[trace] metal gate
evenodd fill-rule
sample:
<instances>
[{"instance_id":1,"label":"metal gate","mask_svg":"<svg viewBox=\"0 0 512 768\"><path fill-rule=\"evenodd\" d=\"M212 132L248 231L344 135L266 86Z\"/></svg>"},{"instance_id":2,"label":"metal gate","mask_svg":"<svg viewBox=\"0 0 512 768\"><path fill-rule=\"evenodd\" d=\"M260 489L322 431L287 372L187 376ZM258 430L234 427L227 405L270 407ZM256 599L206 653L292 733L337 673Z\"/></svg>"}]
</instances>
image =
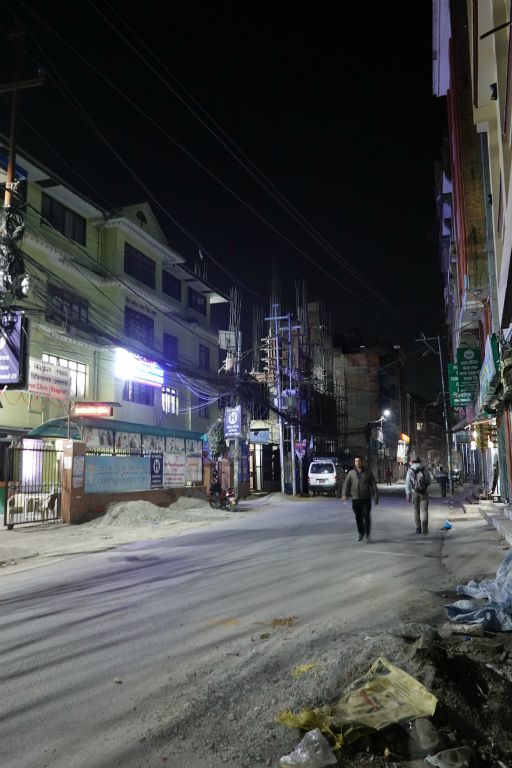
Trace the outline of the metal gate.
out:
<instances>
[{"instance_id":1,"label":"metal gate","mask_svg":"<svg viewBox=\"0 0 512 768\"><path fill-rule=\"evenodd\" d=\"M27 447L21 443L13 444L7 449L6 486L4 525L11 530L15 525L42 522L60 521L61 481L61 464L62 452L57 450L50 445Z\"/></svg>"}]
</instances>

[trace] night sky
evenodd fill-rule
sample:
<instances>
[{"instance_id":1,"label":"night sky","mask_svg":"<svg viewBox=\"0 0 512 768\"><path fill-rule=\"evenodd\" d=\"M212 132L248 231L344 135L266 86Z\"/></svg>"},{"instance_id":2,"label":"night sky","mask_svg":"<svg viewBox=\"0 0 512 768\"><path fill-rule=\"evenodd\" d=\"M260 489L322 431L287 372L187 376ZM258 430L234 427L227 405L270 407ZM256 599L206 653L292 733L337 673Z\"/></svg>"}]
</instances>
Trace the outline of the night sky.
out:
<instances>
[{"instance_id":1,"label":"night sky","mask_svg":"<svg viewBox=\"0 0 512 768\"><path fill-rule=\"evenodd\" d=\"M39 66L47 71L45 86L22 92L17 144L97 204L109 209L144 201L150 202L170 244L194 267L200 248L208 263L208 281L228 293L234 283L241 288L244 348L251 347L250 320L254 303L268 312L272 272L280 278L283 313L295 311L295 281L306 279L308 300L321 299L330 313L333 331L347 333L359 328L364 341L378 340L402 345L409 355L408 383L413 390L438 387L439 365L434 355L417 362L425 347L414 341L423 330L429 337L442 331L442 296L434 206L434 163L439 157L444 106L431 95L431 4L404 2L354 8L321 3L301 9L298 4L169 4L147 2L130 9L126 2L82 2L66 7L57 2L0 1L2 12L2 81L7 82L14 77L14 53L8 36L16 15L26 26L24 78L35 77ZM9 133L9 98L2 94L0 132Z\"/></svg>"}]
</instances>

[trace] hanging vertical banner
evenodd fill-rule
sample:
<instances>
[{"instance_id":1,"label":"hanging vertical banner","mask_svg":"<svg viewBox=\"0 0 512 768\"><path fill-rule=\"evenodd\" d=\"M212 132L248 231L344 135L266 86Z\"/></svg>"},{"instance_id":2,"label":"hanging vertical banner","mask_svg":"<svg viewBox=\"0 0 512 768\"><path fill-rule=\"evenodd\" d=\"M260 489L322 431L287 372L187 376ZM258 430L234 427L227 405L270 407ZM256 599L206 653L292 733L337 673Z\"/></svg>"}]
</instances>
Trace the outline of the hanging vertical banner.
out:
<instances>
[{"instance_id":1,"label":"hanging vertical banner","mask_svg":"<svg viewBox=\"0 0 512 768\"><path fill-rule=\"evenodd\" d=\"M448 381L450 401L450 405L453 407L461 407L472 401L472 392L464 392L460 390L458 367L456 363L448 363Z\"/></svg>"},{"instance_id":2,"label":"hanging vertical banner","mask_svg":"<svg viewBox=\"0 0 512 768\"><path fill-rule=\"evenodd\" d=\"M457 363L459 382L459 391L473 394L477 391L479 383L479 378L481 363L480 349L477 347L470 347L466 348L457 348Z\"/></svg>"}]
</instances>

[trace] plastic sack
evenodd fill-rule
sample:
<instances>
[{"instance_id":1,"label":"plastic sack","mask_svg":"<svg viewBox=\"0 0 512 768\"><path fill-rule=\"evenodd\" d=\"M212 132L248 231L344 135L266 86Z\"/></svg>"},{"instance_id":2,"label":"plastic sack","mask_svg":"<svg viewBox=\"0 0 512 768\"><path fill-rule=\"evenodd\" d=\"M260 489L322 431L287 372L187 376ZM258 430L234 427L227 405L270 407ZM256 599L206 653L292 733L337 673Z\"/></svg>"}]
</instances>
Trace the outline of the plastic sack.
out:
<instances>
[{"instance_id":1,"label":"plastic sack","mask_svg":"<svg viewBox=\"0 0 512 768\"><path fill-rule=\"evenodd\" d=\"M450 621L477 624L482 624L485 629L492 631L512 631L512 549L498 567L495 580L470 581L465 585L457 585L457 594L470 596L474 600L459 600L450 605L445 606L446 613ZM488 599L488 603L483 605L476 601Z\"/></svg>"},{"instance_id":2,"label":"plastic sack","mask_svg":"<svg viewBox=\"0 0 512 768\"><path fill-rule=\"evenodd\" d=\"M337 759L327 740L322 734L320 730L317 728L306 733L302 740L292 752L285 756L281 757L279 765L283 768L323 768L326 766L337 764Z\"/></svg>"},{"instance_id":3,"label":"plastic sack","mask_svg":"<svg viewBox=\"0 0 512 768\"><path fill-rule=\"evenodd\" d=\"M369 732L382 729L392 724L433 715L437 704L437 698L426 689L421 683L404 671L394 665L384 657L379 657L364 676L356 680L348 687L340 700L332 706L325 706L315 709L305 709L295 715L290 710L279 713L277 721L289 727L297 727L303 730L314 728L318 728L331 739L335 749L339 748L345 743L354 741Z\"/></svg>"}]
</instances>

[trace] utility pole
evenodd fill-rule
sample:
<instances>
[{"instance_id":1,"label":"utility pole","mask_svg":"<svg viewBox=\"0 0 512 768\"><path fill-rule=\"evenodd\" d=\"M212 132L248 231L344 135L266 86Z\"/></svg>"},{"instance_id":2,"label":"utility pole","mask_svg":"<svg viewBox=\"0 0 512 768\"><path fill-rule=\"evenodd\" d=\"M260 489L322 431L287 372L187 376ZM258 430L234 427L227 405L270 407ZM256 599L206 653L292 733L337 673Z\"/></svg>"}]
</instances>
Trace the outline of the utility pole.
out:
<instances>
[{"instance_id":1,"label":"utility pole","mask_svg":"<svg viewBox=\"0 0 512 768\"><path fill-rule=\"evenodd\" d=\"M279 309L279 304L272 304L273 315L270 317L264 317L265 321L274 321L274 327L276 350L276 381L278 416L279 434L280 468L281 492L285 494L284 471L284 444L283 431L282 408L281 364L280 358L279 325L279 321L287 319L290 316L279 316L277 313Z\"/></svg>"},{"instance_id":2,"label":"utility pole","mask_svg":"<svg viewBox=\"0 0 512 768\"><path fill-rule=\"evenodd\" d=\"M20 22L16 20L13 34L15 50L15 81L0 86L0 93L12 93L10 127L9 150L4 198L4 207L0 220L0 303L7 311L12 304L12 300L26 297L28 290L28 275L24 274L24 263L18 243L23 238L24 221L21 215L15 211L17 206L13 206L12 199L17 183L15 179L17 118L19 109L19 98L18 91L43 84L44 76L29 80L21 80L23 66L23 45L24 31Z\"/></svg>"},{"instance_id":3,"label":"utility pole","mask_svg":"<svg viewBox=\"0 0 512 768\"><path fill-rule=\"evenodd\" d=\"M239 288L234 287L231 289L230 302L230 313L229 330L234 334L234 376L236 392L235 397L235 406L240 405L240 424L242 428L243 417L242 406L239 392L240 378L240 362L241 352L240 325L241 303ZM240 454L240 437L236 437L232 443L233 449L233 485L235 497L237 500L239 496Z\"/></svg>"},{"instance_id":4,"label":"utility pole","mask_svg":"<svg viewBox=\"0 0 512 768\"><path fill-rule=\"evenodd\" d=\"M452 465L451 447L449 433L447 402L443 364L441 344L440 336L426 338L423 332L420 338L415 341L423 341L435 355L436 354L439 356L442 391L443 413L445 425L445 430L448 472L449 475L450 491L453 496L454 491ZM438 352L427 342L437 340L438 346Z\"/></svg>"},{"instance_id":5,"label":"utility pole","mask_svg":"<svg viewBox=\"0 0 512 768\"><path fill-rule=\"evenodd\" d=\"M292 340L292 330L299 330L301 325L291 327L291 314L288 312L288 362L289 384L289 393L290 397L295 397L295 389L293 386L293 375ZM296 477L296 465L295 442L295 426L292 420L290 424L291 446L292 483L292 494L297 496ZM300 458L300 466L302 469L302 461Z\"/></svg>"}]
</instances>

